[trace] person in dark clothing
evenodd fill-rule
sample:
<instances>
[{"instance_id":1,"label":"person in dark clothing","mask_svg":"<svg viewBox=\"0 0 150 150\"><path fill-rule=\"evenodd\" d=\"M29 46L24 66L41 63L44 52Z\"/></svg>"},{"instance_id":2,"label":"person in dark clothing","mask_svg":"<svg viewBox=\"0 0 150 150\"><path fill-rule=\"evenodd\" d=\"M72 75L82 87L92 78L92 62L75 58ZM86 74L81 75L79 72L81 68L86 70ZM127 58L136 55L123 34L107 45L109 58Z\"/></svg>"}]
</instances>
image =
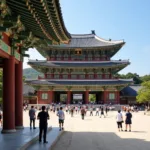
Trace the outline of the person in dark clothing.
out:
<instances>
[{"instance_id":1,"label":"person in dark clothing","mask_svg":"<svg viewBox=\"0 0 150 150\"><path fill-rule=\"evenodd\" d=\"M83 106L81 109L81 114L82 120L84 120L85 112L86 112Z\"/></svg>"},{"instance_id":2,"label":"person in dark clothing","mask_svg":"<svg viewBox=\"0 0 150 150\"><path fill-rule=\"evenodd\" d=\"M107 116L108 109L107 105L105 108L105 112Z\"/></svg>"},{"instance_id":3,"label":"person in dark clothing","mask_svg":"<svg viewBox=\"0 0 150 150\"><path fill-rule=\"evenodd\" d=\"M47 120L49 119L49 115L48 112L45 111L46 107L45 109L45 106L42 106L42 111L38 113L37 119L39 119L39 127L40 131L39 136L39 142L41 142L42 134L44 131L43 137L44 141L42 142L47 143L48 143L46 140L47 126Z\"/></svg>"},{"instance_id":4,"label":"person in dark clothing","mask_svg":"<svg viewBox=\"0 0 150 150\"><path fill-rule=\"evenodd\" d=\"M131 122L132 114L131 115L130 110L128 110L128 112L126 114L125 125L126 123L126 130L125 130L126 132L129 125L129 132L131 132L131 128L132 120Z\"/></svg>"},{"instance_id":5,"label":"person in dark clothing","mask_svg":"<svg viewBox=\"0 0 150 150\"><path fill-rule=\"evenodd\" d=\"M102 115L103 115L105 119L104 110L102 106L101 108L101 114L100 119Z\"/></svg>"}]
</instances>

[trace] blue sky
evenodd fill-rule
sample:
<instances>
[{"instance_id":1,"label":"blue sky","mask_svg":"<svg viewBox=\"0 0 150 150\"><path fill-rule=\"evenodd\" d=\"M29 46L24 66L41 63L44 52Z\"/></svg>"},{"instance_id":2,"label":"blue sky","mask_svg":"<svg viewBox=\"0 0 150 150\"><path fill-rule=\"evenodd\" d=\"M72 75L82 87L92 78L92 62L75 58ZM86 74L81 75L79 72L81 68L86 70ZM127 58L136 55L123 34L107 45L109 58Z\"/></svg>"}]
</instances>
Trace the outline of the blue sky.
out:
<instances>
[{"instance_id":1,"label":"blue sky","mask_svg":"<svg viewBox=\"0 0 150 150\"><path fill-rule=\"evenodd\" d=\"M145 1L139 0L60 0L64 21L67 29L70 33L75 34L91 33L91 30L95 30L97 36L107 39L111 38L113 40L118 40L123 39L126 43L124 46L112 59L130 59L131 64L119 73L126 73L130 72L139 74L140 75L150 74L150 67L148 67L150 64L150 8L149 10L150 4L150 0L143 0ZM37 53L35 49L30 49L28 53L30 54L30 59L44 59L41 55ZM25 58L24 68L30 67L25 63L29 60Z\"/></svg>"}]
</instances>

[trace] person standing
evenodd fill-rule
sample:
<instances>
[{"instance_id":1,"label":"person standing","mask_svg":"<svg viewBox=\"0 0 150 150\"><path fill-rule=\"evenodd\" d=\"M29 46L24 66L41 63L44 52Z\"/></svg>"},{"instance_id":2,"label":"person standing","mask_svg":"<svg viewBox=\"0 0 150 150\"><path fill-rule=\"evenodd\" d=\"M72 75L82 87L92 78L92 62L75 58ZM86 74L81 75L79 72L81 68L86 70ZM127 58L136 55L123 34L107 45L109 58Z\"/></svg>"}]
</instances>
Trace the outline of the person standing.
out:
<instances>
[{"instance_id":1,"label":"person standing","mask_svg":"<svg viewBox=\"0 0 150 150\"><path fill-rule=\"evenodd\" d=\"M122 132L123 131L122 128L123 118L122 114L120 110L118 110L118 113L116 117L118 127L118 131L120 131L120 128Z\"/></svg>"},{"instance_id":2,"label":"person standing","mask_svg":"<svg viewBox=\"0 0 150 150\"><path fill-rule=\"evenodd\" d=\"M33 125L33 129L37 129L35 127L35 120L36 116L35 115L35 111L34 106L31 106L31 109L29 110L30 124L30 129L32 129L32 123Z\"/></svg>"},{"instance_id":3,"label":"person standing","mask_svg":"<svg viewBox=\"0 0 150 150\"><path fill-rule=\"evenodd\" d=\"M107 116L108 109L107 105L105 108L105 112Z\"/></svg>"},{"instance_id":4,"label":"person standing","mask_svg":"<svg viewBox=\"0 0 150 150\"><path fill-rule=\"evenodd\" d=\"M63 130L64 130L64 123L65 115L63 111L63 108L61 106L60 109L57 114L57 115L59 119L59 125L60 131Z\"/></svg>"},{"instance_id":5,"label":"person standing","mask_svg":"<svg viewBox=\"0 0 150 150\"><path fill-rule=\"evenodd\" d=\"M84 117L86 112L83 106L81 109L81 115L83 121L84 119Z\"/></svg>"},{"instance_id":6,"label":"person standing","mask_svg":"<svg viewBox=\"0 0 150 150\"><path fill-rule=\"evenodd\" d=\"M129 125L129 132L131 132L131 126L132 122L131 117L132 119L132 113L131 115L129 108L128 111L127 111L125 120L126 128L125 130L126 132Z\"/></svg>"},{"instance_id":7,"label":"person standing","mask_svg":"<svg viewBox=\"0 0 150 150\"><path fill-rule=\"evenodd\" d=\"M103 115L105 119L104 110L102 106L101 108L101 114L100 119L102 115Z\"/></svg>"},{"instance_id":8,"label":"person standing","mask_svg":"<svg viewBox=\"0 0 150 150\"><path fill-rule=\"evenodd\" d=\"M42 111L38 113L37 119L39 119L39 130L40 128L39 137L39 142L41 142L42 134L44 131L43 138L44 138L43 141L44 143L48 143L48 141L46 141L47 126L48 126L47 120L49 119L49 115L48 112L45 111L46 107L44 106L42 106Z\"/></svg>"}]
</instances>

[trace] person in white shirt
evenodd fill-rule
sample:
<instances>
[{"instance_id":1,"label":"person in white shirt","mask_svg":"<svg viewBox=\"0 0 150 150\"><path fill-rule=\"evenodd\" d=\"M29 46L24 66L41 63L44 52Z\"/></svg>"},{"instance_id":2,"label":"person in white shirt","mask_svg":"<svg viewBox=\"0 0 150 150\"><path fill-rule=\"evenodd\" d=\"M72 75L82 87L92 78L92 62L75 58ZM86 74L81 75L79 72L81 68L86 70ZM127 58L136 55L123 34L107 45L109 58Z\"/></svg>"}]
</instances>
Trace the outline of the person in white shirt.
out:
<instances>
[{"instance_id":1,"label":"person in white shirt","mask_svg":"<svg viewBox=\"0 0 150 150\"><path fill-rule=\"evenodd\" d=\"M122 132L124 130L122 130L123 116L120 110L118 110L118 113L116 117L118 127L118 131L120 131L120 128Z\"/></svg>"},{"instance_id":2,"label":"person in white shirt","mask_svg":"<svg viewBox=\"0 0 150 150\"><path fill-rule=\"evenodd\" d=\"M98 116L97 115L99 116L99 109L97 106L96 111L96 115L94 116Z\"/></svg>"},{"instance_id":3,"label":"person in white shirt","mask_svg":"<svg viewBox=\"0 0 150 150\"><path fill-rule=\"evenodd\" d=\"M60 107L60 109L57 114L57 115L59 119L59 123L60 131L65 129L64 128L64 126L63 128L64 124L65 115L62 109L64 108Z\"/></svg>"}]
</instances>

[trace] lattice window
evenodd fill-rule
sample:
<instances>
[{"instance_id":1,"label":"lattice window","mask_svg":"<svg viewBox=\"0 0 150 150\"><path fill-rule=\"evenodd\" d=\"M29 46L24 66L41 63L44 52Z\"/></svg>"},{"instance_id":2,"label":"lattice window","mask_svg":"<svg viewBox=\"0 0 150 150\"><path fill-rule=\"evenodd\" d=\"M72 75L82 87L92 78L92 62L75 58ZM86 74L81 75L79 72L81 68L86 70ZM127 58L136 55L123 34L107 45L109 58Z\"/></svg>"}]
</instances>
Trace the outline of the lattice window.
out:
<instances>
[{"instance_id":1,"label":"lattice window","mask_svg":"<svg viewBox=\"0 0 150 150\"><path fill-rule=\"evenodd\" d=\"M43 100L47 100L48 98L48 93L42 93L41 97Z\"/></svg>"},{"instance_id":2,"label":"lattice window","mask_svg":"<svg viewBox=\"0 0 150 150\"><path fill-rule=\"evenodd\" d=\"M109 100L114 100L115 98L115 93L109 93Z\"/></svg>"}]
</instances>

